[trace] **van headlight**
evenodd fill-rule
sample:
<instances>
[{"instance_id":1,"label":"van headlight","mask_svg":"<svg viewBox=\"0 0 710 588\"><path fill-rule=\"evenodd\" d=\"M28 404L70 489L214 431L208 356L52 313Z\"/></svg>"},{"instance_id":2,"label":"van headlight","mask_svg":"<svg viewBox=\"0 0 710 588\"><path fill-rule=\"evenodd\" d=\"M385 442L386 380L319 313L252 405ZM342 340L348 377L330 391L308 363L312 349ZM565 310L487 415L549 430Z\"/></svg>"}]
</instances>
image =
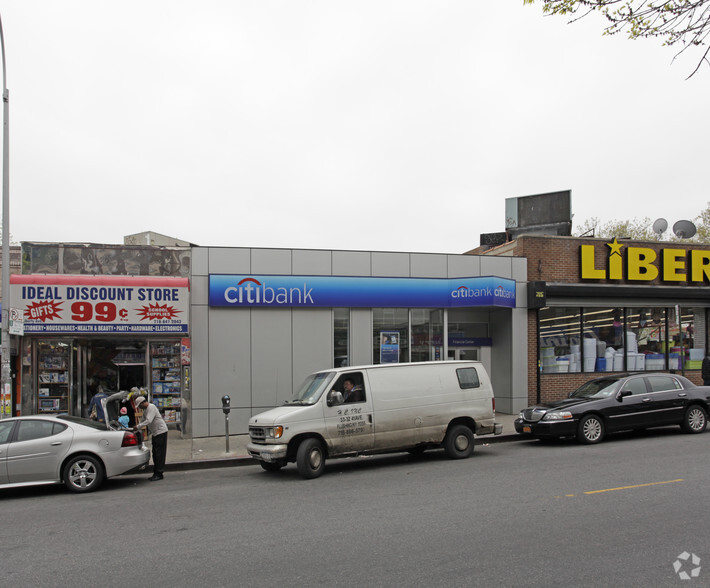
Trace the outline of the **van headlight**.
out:
<instances>
[{"instance_id":1,"label":"van headlight","mask_svg":"<svg viewBox=\"0 0 710 588\"><path fill-rule=\"evenodd\" d=\"M277 439L281 438L281 437L283 433L283 426L277 426L273 427L270 427L266 429L266 436L270 438Z\"/></svg>"},{"instance_id":2,"label":"van headlight","mask_svg":"<svg viewBox=\"0 0 710 588\"><path fill-rule=\"evenodd\" d=\"M567 411L552 411L546 413L542 419L544 421L556 421L569 420L573 418L572 412Z\"/></svg>"}]
</instances>

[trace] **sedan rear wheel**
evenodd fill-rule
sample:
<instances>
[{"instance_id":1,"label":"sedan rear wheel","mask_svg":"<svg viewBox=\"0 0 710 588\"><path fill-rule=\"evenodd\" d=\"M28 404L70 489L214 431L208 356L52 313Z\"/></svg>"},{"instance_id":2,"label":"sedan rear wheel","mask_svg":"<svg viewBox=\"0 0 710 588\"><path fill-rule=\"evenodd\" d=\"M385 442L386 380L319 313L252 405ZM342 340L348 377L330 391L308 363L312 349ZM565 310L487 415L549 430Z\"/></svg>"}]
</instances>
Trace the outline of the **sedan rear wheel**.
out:
<instances>
[{"instance_id":1,"label":"sedan rear wheel","mask_svg":"<svg viewBox=\"0 0 710 588\"><path fill-rule=\"evenodd\" d=\"M579 442L587 444L592 444L600 442L604 436L604 424L600 417L596 415L587 415L580 420L577 434L577 438Z\"/></svg>"},{"instance_id":2,"label":"sedan rear wheel","mask_svg":"<svg viewBox=\"0 0 710 588\"><path fill-rule=\"evenodd\" d=\"M681 427L684 432L693 434L702 432L706 429L707 423L707 413L703 407L698 405L692 405L686 410Z\"/></svg>"},{"instance_id":3,"label":"sedan rear wheel","mask_svg":"<svg viewBox=\"0 0 710 588\"><path fill-rule=\"evenodd\" d=\"M103 467L100 461L92 456L84 455L80 455L71 458L66 464L63 470L63 479L64 483L69 490L79 493L94 491L102 484L104 477L104 472Z\"/></svg>"}]
</instances>

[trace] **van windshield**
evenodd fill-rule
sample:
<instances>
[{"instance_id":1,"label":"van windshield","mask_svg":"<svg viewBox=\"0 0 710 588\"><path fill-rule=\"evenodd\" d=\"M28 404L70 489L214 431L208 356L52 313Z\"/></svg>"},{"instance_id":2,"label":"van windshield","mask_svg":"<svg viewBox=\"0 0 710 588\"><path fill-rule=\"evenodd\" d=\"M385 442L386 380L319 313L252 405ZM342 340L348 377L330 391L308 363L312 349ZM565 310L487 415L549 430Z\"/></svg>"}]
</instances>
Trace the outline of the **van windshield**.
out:
<instances>
[{"instance_id":1,"label":"van windshield","mask_svg":"<svg viewBox=\"0 0 710 588\"><path fill-rule=\"evenodd\" d=\"M308 376L299 389L286 404L295 404L308 405L315 404L319 399L324 391L332 380L334 376L334 372L322 372Z\"/></svg>"}]
</instances>

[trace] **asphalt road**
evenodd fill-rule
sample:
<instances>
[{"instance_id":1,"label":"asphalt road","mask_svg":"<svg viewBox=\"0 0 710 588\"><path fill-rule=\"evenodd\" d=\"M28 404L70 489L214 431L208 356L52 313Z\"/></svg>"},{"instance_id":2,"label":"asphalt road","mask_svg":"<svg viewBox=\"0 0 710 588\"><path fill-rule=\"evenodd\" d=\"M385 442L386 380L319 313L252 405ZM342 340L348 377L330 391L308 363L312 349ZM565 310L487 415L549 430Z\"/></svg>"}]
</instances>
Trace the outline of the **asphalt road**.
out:
<instances>
[{"instance_id":1,"label":"asphalt road","mask_svg":"<svg viewBox=\"0 0 710 588\"><path fill-rule=\"evenodd\" d=\"M706 513L710 483L710 433L686 436L674 428L620 436L593 447L569 443L513 442L478 446L472 459L451 462L438 450L414 459L405 454L328 462L326 473L318 480L302 481L293 464L278 473L266 473L258 466L169 473L163 481L150 483L145 476L127 476L108 481L99 492L77 497L56 486L0 492L1 519L0 564L4 586L66 586L83 584L109 586L475 586L710 586L710 524ZM677 559L687 574L700 565L699 576L683 582L673 568ZM678 557L686 553L701 558L697 565Z\"/></svg>"}]
</instances>

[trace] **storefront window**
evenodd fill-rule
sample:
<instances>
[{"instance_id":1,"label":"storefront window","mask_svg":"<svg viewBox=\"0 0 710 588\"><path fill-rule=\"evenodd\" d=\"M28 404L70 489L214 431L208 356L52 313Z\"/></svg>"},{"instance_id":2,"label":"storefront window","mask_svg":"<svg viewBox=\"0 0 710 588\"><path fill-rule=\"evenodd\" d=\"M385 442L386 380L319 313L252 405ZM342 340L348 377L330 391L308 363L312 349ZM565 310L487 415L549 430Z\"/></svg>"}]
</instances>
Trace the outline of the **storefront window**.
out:
<instances>
[{"instance_id":1,"label":"storefront window","mask_svg":"<svg viewBox=\"0 0 710 588\"><path fill-rule=\"evenodd\" d=\"M627 309L627 334L629 341L627 359L627 368L631 371L644 371L665 370L666 315L665 308L659 307L640 307Z\"/></svg>"},{"instance_id":2,"label":"storefront window","mask_svg":"<svg viewBox=\"0 0 710 588\"><path fill-rule=\"evenodd\" d=\"M581 309L583 338L579 338L579 309L563 307L548 307L539 310L539 348L542 373L632 371L699 370L706 351L706 307L638 307L622 308L616 307L602 308L586 307Z\"/></svg>"},{"instance_id":3,"label":"storefront window","mask_svg":"<svg viewBox=\"0 0 710 588\"><path fill-rule=\"evenodd\" d=\"M669 369L681 369L680 361L683 361L683 369L700 369L702 360L705 352L704 347L704 333L696 333L697 325L703 324L704 308L678 307L670 309L673 318L669 323L669 336L672 341L669 356ZM699 330L703 332L704 328Z\"/></svg>"},{"instance_id":4,"label":"storefront window","mask_svg":"<svg viewBox=\"0 0 710 588\"><path fill-rule=\"evenodd\" d=\"M542 373L553 373L580 372L582 368L582 358L580 344L580 312L578 308L548 308L539 309L539 318L540 338L539 342L541 366Z\"/></svg>"},{"instance_id":5,"label":"storefront window","mask_svg":"<svg viewBox=\"0 0 710 588\"><path fill-rule=\"evenodd\" d=\"M411 357L412 361L437 361L443 359L443 310L439 309L411 309L411 316L412 333L411 342Z\"/></svg>"},{"instance_id":6,"label":"storefront window","mask_svg":"<svg viewBox=\"0 0 710 588\"><path fill-rule=\"evenodd\" d=\"M72 413L72 403L70 374L71 364L71 342L63 340L45 340L37 342L37 410L38 414L59 413Z\"/></svg>"},{"instance_id":7,"label":"storefront window","mask_svg":"<svg viewBox=\"0 0 710 588\"><path fill-rule=\"evenodd\" d=\"M349 344L350 320L350 312L349 308L334 308L333 313L334 329L333 327L334 337L334 356L333 367L344 367L350 365Z\"/></svg>"},{"instance_id":8,"label":"storefront window","mask_svg":"<svg viewBox=\"0 0 710 588\"><path fill-rule=\"evenodd\" d=\"M625 369L624 356L624 308L584 308L583 313L583 341L585 361L584 371L621 371ZM634 349L634 353L638 352Z\"/></svg>"},{"instance_id":9,"label":"storefront window","mask_svg":"<svg viewBox=\"0 0 710 588\"><path fill-rule=\"evenodd\" d=\"M409 362L409 309L383 308L374 308L373 313L373 364L388 363L404 363Z\"/></svg>"}]
</instances>

